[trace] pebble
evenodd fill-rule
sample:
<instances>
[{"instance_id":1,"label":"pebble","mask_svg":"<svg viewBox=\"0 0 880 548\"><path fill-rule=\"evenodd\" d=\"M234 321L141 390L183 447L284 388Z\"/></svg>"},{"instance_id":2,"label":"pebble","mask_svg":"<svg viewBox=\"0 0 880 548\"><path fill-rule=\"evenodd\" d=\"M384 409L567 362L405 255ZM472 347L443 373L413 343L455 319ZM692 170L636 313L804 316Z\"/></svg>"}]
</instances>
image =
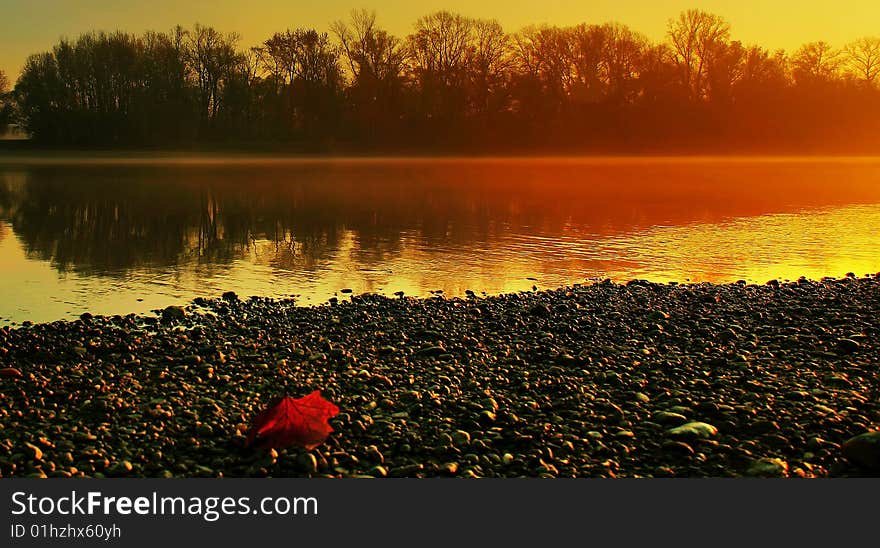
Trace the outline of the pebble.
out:
<instances>
[{"instance_id":1,"label":"pebble","mask_svg":"<svg viewBox=\"0 0 880 548\"><path fill-rule=\"evenodd\" d=\"M788 477L789 466L785 461L778 458L774 458L764 457L753 462L746 472L746 476L757 477Z\"/></svg>"},{"instance_id":2,"label":"pebble","mask_svg":"<svg viewBox=\"0 0 880 548\"><path fill-rule=\"evenodd\" d=\"M652 420L661 424L682 424L686 422L688 418L684 415L679 413L661 411L656 413L652 414Z\"/></svg>"},{"instance_id":3,"label":"pebble","mask_svg":"<svg viewBox=\"0 0 880 548\"><path fill-rule=\"evenodd\" d=\"M880 471L880 431L873 431L860 434L845 441L842 446L842 451L843 455L846 459L863 468L875 471Z\"/></svg>"},{"instance_id":4,"label":"pebble","mask_svg":"<svg viewBox=\"0 0 880 548\"><path fill-rule=\"evenodd\" d=\"M6 367L1 369L0 370L0 378L18 378L22 376L22 374L20 370L16 368L10 367Z\"/></svg>"},{"instance_id":5,"label":"pebble","mask_svg":"<svg viewBox=\"0 0 880 548\"><path fill-rule=\"evenodd\" d=\"M694 439L701 438L710 438L716 436L718 433L718 429L714 426L710 424L702 422L695 421L693 422L689 422L680 426L667 430L668 435L675 437L688 438Z\"/></svg>"},{"instance_id":6,"label":"pebble","mask_svg":"<svg viewBox=\"0 0 880 548\"><path fill-rule=\"evenodd\" d=\"M187 314L184 308L180 306L176 306L172 305L165 308L162 312L162 320L165 322L179 321L185 318Z\"/></svg>"},{"instance_id":7,"label":"pebble","mask_svg":"<svg viewBox=\"0 0 880 548\"><path fill-rule=\"evenodd\" d=\"M779 282L777 286L635 283L627 287L610 282L496 296L397 298L363 294L330 305L302 306L288 300L201 297L197 313L104 317L0 329L0 370L15 368L22 376L0 376L0 476L59 475L166 477L170 476L501 477L615 476L742 477L764 456L790 462L789 476L861 476L878 473L870 444L849 438L880 427L879 381L872 365L880 362L880 346L871 335L880 331L880 278L804 283ZM311 452L294 447L268 451L244 447L250 420L279 394L301 397L315 388L341 408L328 439ZM849 355L839 352L841 338L859 344Z\"/></svg>"}]
</instances>

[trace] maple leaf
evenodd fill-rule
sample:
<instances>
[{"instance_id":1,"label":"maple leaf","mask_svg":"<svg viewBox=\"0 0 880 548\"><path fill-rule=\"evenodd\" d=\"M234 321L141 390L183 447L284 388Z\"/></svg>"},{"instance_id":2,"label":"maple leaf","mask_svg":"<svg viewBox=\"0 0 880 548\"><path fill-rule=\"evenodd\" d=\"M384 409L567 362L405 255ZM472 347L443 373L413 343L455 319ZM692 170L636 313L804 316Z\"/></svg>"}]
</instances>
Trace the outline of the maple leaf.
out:
<instances>
[{"instance_id":1,"label":"maple leaf","mask_svg":"<svg viewBox=\"0 0 880 548\"><path fill-rule=\"evenodd\" d=\"M246 445L267 448L280 448L297 445L310 450L323 443L333 430L327 421L339 413L339 407L321 397L320 390L316 390L301 398L285 396L276 399L266 409L256 416L247 434Z\"/></svg>"}]
</instances>

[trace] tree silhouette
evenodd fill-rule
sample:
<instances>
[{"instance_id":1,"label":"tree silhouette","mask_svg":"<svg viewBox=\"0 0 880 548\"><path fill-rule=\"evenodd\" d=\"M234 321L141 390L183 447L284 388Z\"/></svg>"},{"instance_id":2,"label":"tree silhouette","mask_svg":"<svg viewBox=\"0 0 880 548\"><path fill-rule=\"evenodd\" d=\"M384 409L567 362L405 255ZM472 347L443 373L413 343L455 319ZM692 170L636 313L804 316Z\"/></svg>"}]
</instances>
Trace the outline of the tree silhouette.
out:
<instances>
[{"instance_id":1,"label":"tree silhouette","mask_svg":"<svg viewBox=\"0 0 880 548\"><path fill-rule=\"evenodd\" d=\"M0 69L0 134L3 134L7 129L7 127L12 118L12 112L13 104L11 98L11 94L8 89L8 80L4 72Z\"/></svg>"},{"instance_id":2,"label":"tree silhouette","mask_svg":"<svg viewBox=\"0 0 880 548\"><path fill-rule=\"evenodd\" d=\"M195 145L206 142L305 151L459 152L634 151L876 151L880 144L880 88L880 39L865 36L838 50L823 41L808 43L791 54L732 39L730 24L718 15L691 9L668 21L665 40L657 43L620 23L531 26L509 33L498 23L440 10L417 19L410 34L398 38L379 26L375 13L359 9L331 26L330 33L300 27L277 32L253 47L243 47L237 35L201 25L142 34L90 32L73 39L62 39L49 51L30 55L11 95L5 95L0 110L7 121L13 112L36 141L61 145Z\"/></svg>"},{"instance_id":3,"label":"tree silhouette","mask_svg":"<svg viewBox=\"0 0 880 548\"><path fill-rule=\"evenodd\" d=\"M695 9L691 9L680 14L678 18L669 21L667 31L673 50L674 58L680 72L681 83L688 91L692 99L699 99L707 96L709 73L716 69L715 64L724 51L730 36L730 25L719 16Z\"/></svg>"},{"instance_id":4,"label":"tree silhouette","mask_svg":"<svg viewBox=\"0 0 880 548\"><path fill-rule=\"evenodd\" d=\"M796 83L800 85L806 85L818 83L827 83L832 81L838 76L838 72L843 62L841 52L834 49L827 43L823 41L816 41L804 45L795 52L792 58L792 72Z\"/></svg>"},{"instance_id":5,"label":"tree silhouette","mask_svg":"<svg viewBox=\"0 0 880 548\"><path fill-rule=\"evenodd\" d=\"M845 51L847 57L846 61L850 70L859 78L865 82L868 86L874 86L880 73L880 38L876 37L864 37L854 41L846 46Z\"/></svg>"}]
</instances>

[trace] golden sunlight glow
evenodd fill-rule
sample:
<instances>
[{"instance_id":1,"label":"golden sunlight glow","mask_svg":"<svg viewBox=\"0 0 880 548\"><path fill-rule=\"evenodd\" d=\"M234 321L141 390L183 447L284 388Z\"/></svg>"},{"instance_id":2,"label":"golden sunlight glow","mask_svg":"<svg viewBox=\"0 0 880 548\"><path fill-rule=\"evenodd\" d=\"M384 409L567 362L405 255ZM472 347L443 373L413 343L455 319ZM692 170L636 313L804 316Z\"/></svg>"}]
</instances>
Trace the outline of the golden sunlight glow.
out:
<instances>
[{"instance_id":1,"label":"golden sunlight glow","mask_svg":"<svg viewBox=\"0 0 880 548\"><path fill-rule=\"evenodd\" d=\"M751 44L791 51L807 41L825 40L837 48L858 37L879 34L880 3L869 0L842 1L831 4L817 0L790 1L732 0L670 0L659 2L652 0L549 0L542 2L487 0L480 2L453 0L445 2L401 2L397 0L377 0L355 3L337 0L312 3L271 0L243 3L232 0L196 0L185 2L161 0L145 3L86 0L71 2L64 0L46 0L39 2L5 2L2 8L3 34L0 38L0 70L9 73L13 82L28 54L50 48L60 36L74 36L89 30L122 30L138 33L148 30L166 30L178 24L185 26L200 22L240 34L245 45L255 45L283 28L308 27L326 31L334 20L346 18L352 9L367 8L377 11L380 24L396 35L407 35L417 18L433 11L444 9L472 17L497 19L510 33L530 24L572 25L580 23L621 22L657 41L664 39L667 21L683 10L697 8L720 15L731 23L733 38Z\"/></svg>"}]
</instances>

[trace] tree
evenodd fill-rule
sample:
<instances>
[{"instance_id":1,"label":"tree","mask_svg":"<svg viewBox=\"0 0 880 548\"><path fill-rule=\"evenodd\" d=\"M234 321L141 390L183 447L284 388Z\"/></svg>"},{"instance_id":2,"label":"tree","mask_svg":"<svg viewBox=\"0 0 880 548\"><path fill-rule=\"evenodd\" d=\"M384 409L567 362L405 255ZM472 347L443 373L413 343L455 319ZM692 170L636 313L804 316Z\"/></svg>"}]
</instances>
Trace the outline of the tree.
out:
<instances>
[{"instance_id":1,"label":"tree","mask_svg":"<svg viewBox=\"0 0 880 548\"><path fill-rule=\"evenodd\" d=\"M827 43L823 41L818 41L805 44L794 53L791 60L793 76L797 84L804 85L829 82L837 77L843 61L841 52L833 48Z\"/></svg>"},{"instance_id":2,"label":"tree","mask_svg":"<svg viewBox=\"0 0 880 548\"><path fill-rule=\"evenodd\" d=\"M880 37L863 37L847 45L845 49L846 62L850 71L869 86L874 86L880 74Z\"/></svg>"},{"instance_id":3,"label":"tree","mask_svg":"<svg viewBox=\"0 0 880 548\"><path fill-rule=\"evenodd\" d=\"M239 38L238 34L232 33L224 35L215 29L197 23L191 32L187 33L187 57L188 65L195 75L199 92L199 101L202 119L209 124L216 118L222 107L222 90L231 69L239 60L236 48Z\"/></svg>"},{"instance_id":4,"label":"tree","mask_svg":"<svg viewBox=\"0 0 880 548\"><path fill-rule=\"evenodd\" d=\"M25 62L21 75L16 84L14 93L25 129L37 140L53 142L64 138L62 127L64 123L64 107L60 99L63 92L63 84L60 78L57 62L53 54L49 52L31 55Z\"/></svg>"},{"instance_id":5,"label":"tree","mask_svg":"<svg viewBox=\"0 0 880 548\"><path fill-rule=\"evenodd\" d=\"M137 115L141 118L139 125L143 128L142 139L146 141L170 141L174 142L194 138L199 118L195 110L197 99L193 91L194 77L188 65L188 32L178 25L169 32L147 32L143 38L143 67L145 82L144 88L141 93Z\"/></svg>"},{"instance_id":6,"label":"tree","mask_svg":"<svg viewBox=\"0 0 880 548\"><path fill-rule=\"evenodd\" d=\"M4 72L0 69L0 134L5 132L12 118L12 101L11 94L8 89L8 81Z\"/></svg>"},{"instance_id":7,"label":"tree","mask_svg":"<svg viewBox=\"0 0 880 548\"><path fill-rule=\"evenodd\" d=\"M643 57L649 45L649 40L642 34L634 31L625 25L614 23L603 24L605 38L604 47L602 56L607 80L607 96L617 102L631 102L638 91L638 80L641 75Z\"/></svg>"},{"instance_id":8,"label":"tree","mask_svg":"<svg viewBox=\"0 0 880 548\"><path fill-rule=\"evenodd\" d=\"M514 35L515 57L521 77L520 89L526 93L523 109L537 115L547 111L560 111L567 104L570 91L575 80L575 76L568 34L564 29L549 26L537 27L531 26Z\"/></svg>"},{"instance_id":9,"label":"tree","mask_svg":"<svg viewBox=\"0 0 880 548\"><path fill-rule=\"evenodd\" d=\"M706 97L708 75L722 48L729 40L730 26L722 17L699 10L692 9L681 13L677 19L672 19L668 22L667 35L671 43L675 61L679 69L681 83L688 93L690 99L702 99Z\"/></svg>"},{"instance_id":10,"label":"tree","mask_svg":"<svg viewBox=\"0 0 880 548\"><path fill-rule=\"evenodd\" d=\"M404 71L408 53L401 40L377 26L375 12L352 10L349 23L337 20L331 28L340 44L341 54L347 65L352 82L347 91L349 116L354 123L354 129L359 139L374 143L383 140L394 139L399 132L399 123L404 110Z\"/></svg>"},{"instance_id":11,"label":"tree","mask_svg":"<svg viewBox=\"0 0 880 548\"><path fill-rule=\"evenodd\" d=\"M469 77L469 93L472 110L479 114L488 115L496 114L507 107L508 73L512 63L510 38L496 20L473 20L472 25L472 43L468 50L467 69Z\"/></svg>"},{"instance_id":12,"label":"tree","mask_svg":"<svg viewBox=\"0 0 880 548\"><path fill-rule=\"evenodd\" d=\"M603 26L582 24L575 27L564 30L564 37L567 42L567 46L561 49L569 55L568 64L573 72L573 80L569 93L581 102L597 102L605 95L607 83L607 67L604 63L604 56L606 45L606 34Z\"/></svg>"},{"instance_id":13,"label":"tree","mask_svg":"<svg viewBox=\"0 0 880 548\"><path fill-rule=\"evenodd\" d=\"M399 84L406 59L406 52L398 38L377 27L375 13L364 10L356 10L351 13L350 24L338 20L330 28L341 44L342 50L353 78L353 85L369 88L376 86L393 86Z\"/></svg>"},{"instance_id":14,"label":"tree","mask_svg":"<svg viewBox=\"0 0 880 548\"><path fill-rule=\"evenodd\" d=\"M734 100L734 90L739 81L744 77L747 52L739 40L733 42L717 44L713 60L706 72L706 94L710 101L717 103L728 103Z\"/></svg>"},{"instance_id":15,"label":"tree","mask_svg":"<svg viewBox=\"0 0 880 548\"><path fill-rule=\"evenodd\" d=\"M463 92L467 76L469 50L473 34L473 21L460 15L440 10L417 20L415 33L409 36L407 41L411 70L422 97L422 108L425 115L430 118L449 120L459 117L463 113L466 99Z\"/></svg>"},{"instance_id":16,"label":"tree","mask_svg":"<svg viewBox=\"0 0 880 548\"><path fill-rule=\"evenodd\" d=\"M255 51L258 62L274 84L277 101L276 106L282 119L288 121L288 129L313 134L318 131L326 133L327 125L336 123L340 110L339 103L344 81L339 62L339 50L331 44L327 33L320 33L313 29L289 29L280 33L276 33Z\"/></svg>"}]
</instances>

